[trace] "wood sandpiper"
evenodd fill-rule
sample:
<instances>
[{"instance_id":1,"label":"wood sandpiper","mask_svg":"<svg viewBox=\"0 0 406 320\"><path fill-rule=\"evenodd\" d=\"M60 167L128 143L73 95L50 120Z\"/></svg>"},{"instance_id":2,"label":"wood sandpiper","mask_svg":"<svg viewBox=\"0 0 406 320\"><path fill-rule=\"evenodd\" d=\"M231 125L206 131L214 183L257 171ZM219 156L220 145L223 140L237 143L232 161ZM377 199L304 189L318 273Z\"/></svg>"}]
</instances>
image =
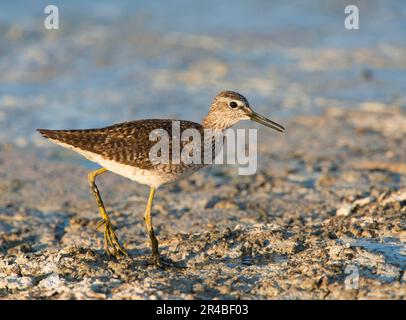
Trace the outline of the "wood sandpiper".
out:
<instances>
[{"instance_id":1,"label":"wood sandpiper","mask_svg":"<svg viewBox=\"0 0 406 320\"><path fill-rule=\"evenodd\" d=\"M70 130L56 130L38 129L41 135L53 142L78 153L103 167L88 174L88 182L97 202L102 219L97 228L104 226L104 245L106 253L115 257L128 254L118 240L106 211L99 191L95 181L97 176L108 171L121 175L139 183L149 185L150 193L146 208L144 217L152 248L152 256L154 264L161 266L162 262L158 251L158 242L153 229L151 212L153 199L157 188L163 185L186 177L204 166L204 164L192 164L179 163L155 164L151 161L149 152L156 141L151 141L150 134L154 129L163 129L169 133L169 146L172 138L171 132L173 119L149 119L145 120L137 120L113 125L98 129ZM285 130L281 125L266 118L254 112L251 108L246 98L240 94L232 91L223 91L216 96L211 104L210 111L201 124L189 121L179 120L181 133L187 129L194 129L202 132L207 129L216 130L222 132L242 120L250 119L281 132Z\"/></svg>"}]
</instances>

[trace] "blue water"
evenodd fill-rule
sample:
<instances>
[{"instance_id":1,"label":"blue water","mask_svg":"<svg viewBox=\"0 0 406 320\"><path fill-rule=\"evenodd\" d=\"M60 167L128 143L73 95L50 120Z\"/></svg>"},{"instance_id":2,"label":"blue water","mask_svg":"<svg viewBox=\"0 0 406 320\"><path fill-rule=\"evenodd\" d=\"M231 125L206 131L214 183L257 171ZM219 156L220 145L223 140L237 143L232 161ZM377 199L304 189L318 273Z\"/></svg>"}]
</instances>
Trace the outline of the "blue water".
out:
<instances>
[{"instance_id":1,"label":"blue water","mask_svg":"<svg viewBox=\"0 0 406 320\"><path fill-rule=\"evenodd\" d=\"M173 117L199 121L205 114L212 98L220 89L240 90L257 110L278 119L306 113L318 113L331 106L354 107L365 101L376 101L388 104L406 105L404 93L406 86L406 1L386 1L376 0L350 1L360 9L360 30L349 31L344 28L344 8L349 2L316 0L312 1L172 1L51 1L59 7L61 28L57 31L44 30L44 8L50 1L31 1L2 1L0 5L0 135L0 141L24 145L42 143L34 130L38 127L55 128L77 128L96 127L138 118ZM365 72L373 76L369 78L362 77Z\"/></svg>"}]
</instances>

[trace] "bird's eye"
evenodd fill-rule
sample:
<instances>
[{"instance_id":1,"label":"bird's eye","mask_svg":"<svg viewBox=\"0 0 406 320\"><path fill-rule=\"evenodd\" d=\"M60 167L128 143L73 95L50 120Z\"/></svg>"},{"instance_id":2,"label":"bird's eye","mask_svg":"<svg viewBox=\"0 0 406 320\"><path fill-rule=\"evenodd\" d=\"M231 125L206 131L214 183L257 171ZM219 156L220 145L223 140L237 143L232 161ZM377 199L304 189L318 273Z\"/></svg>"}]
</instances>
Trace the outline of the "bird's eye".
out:
<instances>
[{"instance_id":1,"label":"bird's eye","mask_svg":"<svg viewBox=\"0 0 406 320\"><path fill-rule=\"evenodd\" d=\"M237 108L238 106L237 102L233 101L229 102L229 107L233 109Z\"/></svg>"}]
</instances>

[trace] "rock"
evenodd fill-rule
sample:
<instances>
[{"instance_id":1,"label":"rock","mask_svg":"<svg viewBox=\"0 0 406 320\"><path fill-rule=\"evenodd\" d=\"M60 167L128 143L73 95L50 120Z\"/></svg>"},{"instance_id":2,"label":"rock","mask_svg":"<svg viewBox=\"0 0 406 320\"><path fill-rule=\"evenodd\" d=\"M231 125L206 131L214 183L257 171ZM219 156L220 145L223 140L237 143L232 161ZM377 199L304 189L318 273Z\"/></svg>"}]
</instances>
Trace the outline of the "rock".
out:
<instances>
[{"instance_id":1,"label":"rock","mask_svg":"<svg viewBox=\"0 0 406 320\"><path fill-rule=\"evenodd\" d=\"M44 289L45 290L53 290L58 291L59 288L63 287L64 283L64 281L60 278L58 274L54 273L53 273L44 279L40 281L38 285Z\"/></svg>"},{"instance_id":2,"label":"rock","mask_svg":"<svg viewBox=\"0 0 406 320\"><path fill-rule=\"evenodd\" d=\"M381 275L387 278L391 278L394 280L400 278L401 271L400 268L397 267L393 265L387 264L380 264L377 269L377 274L380 275Z\"/></svg>"},{"instance_id":3,"label":"rock","mask_svg":"<svg viewBox=\"0 0 406 320\"><path fill-rule=\"evenodd\" d=\"M337 210L336 213L337 216L346 216L350 215L353 209L353 206L351 205L346 205L342 207Z\"/></svg>"},{"instance_id":4,"label":"rock","mask_svg":"<svg viewBox=\"0 0 406 320\"><path fill-rule=\"evenodd\" d=\"M347 216L349 215L357 208L363 207L370 203L374 200L374 198L370 196L360 199L357 200L351 203L352 204L345 205L337 210L336 213L337 216Z\"/></svg>"},{"instance_id":5,"label":"rock","mask_svg":"<svg viewBox=\"0 0 406 320\"><path fill-rule=\"evenodd\" d=\"M8 276L4 277L0 277L0 289L13 290L26 290L34 285L34 281L33 281L32 277L26 276L21 277L17 276Z\"/></svg>"},{"instance_id":6,"label":"rock","mask_svg":"<svg viewBox=\"0 0 406 320\"><path fill-rule=\"evenodd\" d=\"M370 203L374 200L374 197L369 196L361 199L359 199L353 202L353 206L354 208L357 207L363 207Z\"/></svg>"},{"instance_id":7,"label":"rock","mask_svg":"<svg viewBox=\"0 0 406 320\"><path fill-rule=\"evenodd\" d=\"M400 203L402 202L406 202L406 191L402 191L404 192L399 192L391 194L391 195L382 201L382 205L385 205L390 204L396 202Z\"/></svg>"}]
</instances>

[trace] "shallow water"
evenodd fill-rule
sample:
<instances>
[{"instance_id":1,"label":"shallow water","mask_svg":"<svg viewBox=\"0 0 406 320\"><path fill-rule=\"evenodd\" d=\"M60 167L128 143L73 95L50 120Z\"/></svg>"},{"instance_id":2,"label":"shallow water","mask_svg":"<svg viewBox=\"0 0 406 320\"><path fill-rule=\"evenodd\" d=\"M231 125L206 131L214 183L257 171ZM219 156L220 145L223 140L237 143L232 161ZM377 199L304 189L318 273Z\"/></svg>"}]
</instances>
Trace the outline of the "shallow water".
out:
<instances>
[{"instance_id":1,"label":"shallow water","mask_svg":"<svg viewBox=\"0 0 406 320\"><path fill-rule=\"evenodd\" d=\"M0 141L24 146L29 144L48 145L35 132L34 128L80 128L104 126L112 123L139 118L174 117L199 121L205 114L212 97L223 88L240 91L248 97L254 108L276 119L307 113L318 113L330 106L353 107L366 100L405 106L404 89L406 85L406 3L399 1L358 1L360 12L360 31L348 31L343 26L345 1L326 2L321 0L311 1L207 1L203 3L184 1L169 2L133 1L102 1L87 3L75 0L56 2L60 11L60 31L45 30L43 25L45 1L2 1L0 13L0 98Z\"/></svg>"},{"instance_id":2,"label":"shallow water","mask_svg":"<svg viewBox=\"0 0 406 320\"><path fill-rule=\"evenodd\" d=\"M399 241L399 239L384 239L380 242L374 239L359 238L359 239L350 241L351 247L360 247L364 248L369 251L381 254L385 257L385 261L388 263L394 264L398 266L403 270L406 268L406 247L404 243Z\"/></svg>"}]
</instances>

